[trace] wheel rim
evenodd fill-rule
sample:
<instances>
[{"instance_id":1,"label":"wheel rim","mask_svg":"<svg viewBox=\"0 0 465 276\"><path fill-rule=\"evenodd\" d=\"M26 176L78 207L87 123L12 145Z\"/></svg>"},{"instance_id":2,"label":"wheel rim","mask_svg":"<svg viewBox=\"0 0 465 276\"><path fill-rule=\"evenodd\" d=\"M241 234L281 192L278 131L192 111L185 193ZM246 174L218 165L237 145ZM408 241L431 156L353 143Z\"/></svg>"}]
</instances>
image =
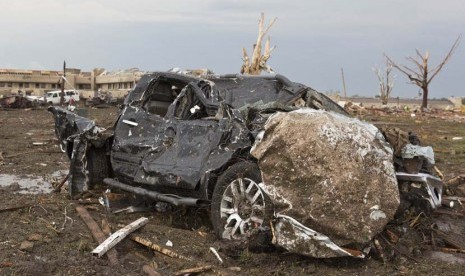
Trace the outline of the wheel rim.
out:
<instances>
[{"instance_id":1,"label":"wheel rim","mask_svg":"<svg viewBox=\"0 0 465 276\"><path fill-rule=\"evenodd\" d=\"M222 221L224 221L224 230L221 236L226 239L238 239L250 236L253 230L259 228L263 223L265 219L265 204L266 204L263 192L256 182L248 178L237 178L227 186L222 196L220 207L220 213Z\"/></svg>"}]
</instances>

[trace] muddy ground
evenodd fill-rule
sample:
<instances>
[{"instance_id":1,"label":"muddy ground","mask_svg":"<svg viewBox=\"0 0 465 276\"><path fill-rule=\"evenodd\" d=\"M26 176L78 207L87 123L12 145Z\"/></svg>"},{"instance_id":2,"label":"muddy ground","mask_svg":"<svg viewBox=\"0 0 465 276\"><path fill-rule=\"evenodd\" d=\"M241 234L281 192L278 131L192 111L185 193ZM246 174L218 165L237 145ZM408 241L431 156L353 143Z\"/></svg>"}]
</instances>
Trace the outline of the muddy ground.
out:
<instances>
[{"instance_id":1,"label":"muddy ground","mask_svg":"<svg viewBox=\"0 0 465 276\"><path fill-rule=\"evenodd\" d=\"M399 242L403 241L402 247L396 247L394 256L383 262L376 254L363 260L347 258L324 260L314 259L291 254L278 250L269 250L265 252L255 252L251 249L219 241L214 235L208 217L208 210L191 208L173 208L167 210L128 214L111 214L96 202L105 186L83 201L70 201L65 188L59 193L50 192L49 183L57 183L65 177L67 170L67 158L59 149L53 130L54 124L51 114L44 109L28 110L0 110L0 211L0 275L143 275L142 266L151 265L160 275L172 275L178 270L208 264L214 267L207 275L305 275L309 274L324 275L394 275L398 274L461 275L464 269L464 254L438 255L440 244L432 243L426 228L436 219L454 220L462 227L464 210L460 207L453 210L457 215L434 214L432 218L421 216L411 228L407 227ZM412 130L422 137L424 144L435 146L437 164L448 179L465 173L465 140L452 137L465 137L465 123L454 116L412 116L408 114L363 114L362 118L378 125L394 125L403 129ZM116 246L120 265L111 266L107 258L98 258L91 255L90 251L97 246L89 230L74 209L83 203L99 226L104 218L114 231L142 216L149 217L149 223L135 233L163 246L169 241L174 245L168 249L194 259L186 261L164 256L126 239ZM118 110L114 107L102 109L88 109L84 111L101 126L111 126ZM225 262L220 264L210 251L210 247L216 248ZM15 210L4 210L12 207L19 207Z\"/></svg>"}]
</instances>

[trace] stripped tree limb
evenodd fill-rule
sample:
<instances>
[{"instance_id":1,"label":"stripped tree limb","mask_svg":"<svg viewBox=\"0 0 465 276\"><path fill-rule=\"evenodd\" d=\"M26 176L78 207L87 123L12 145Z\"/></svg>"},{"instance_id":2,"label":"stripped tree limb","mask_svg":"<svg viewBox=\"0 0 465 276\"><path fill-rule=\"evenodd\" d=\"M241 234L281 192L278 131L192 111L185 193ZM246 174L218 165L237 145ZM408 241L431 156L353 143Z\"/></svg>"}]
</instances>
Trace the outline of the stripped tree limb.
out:
<instances>
[{"instance_id":1,"label":"stripped tree limb","mask_svg":"<svg viewBox=\"0 0 465 276\"><path fill-rule=\"evenodd\" d=\"M465 253L465 250L461 249L448 248L444 247L440 249L442 250L441 251L448 253Z\"/></svg>"},{"instance_id":2,"label":"stripped tree limb","mask_svg":"<svg viewBox=\"0 0 465 276\"><path fill-rule=\"evenodd\" d=\"M61 192L62 187L68 179L70 175L70 173L68 173L64 179L58 184L60 185L56 185L58 186L54 188L53 192L57 192L57 193Z\"/></svg>"},{"instance_id":3,"label":"stripped tree limb","mask_svg":"<svg viewBox=\"0 0 465 276\"><path fill-rule=\"evenodd\" d=\"M105 240L96 248L92 251L92 254L96 256L100 257L106 253L109 250L131 233L148 223L148 218L142 217L135 221L118 230Z\"/></svg>"},{"instance_id":4,"label":"stripped tree limb","mask_svg":"<svg viewBox=\"0 0 465 276\"><path fill-rule=\"evenodd\" d=\"M198 267L186 269L175 272L174 275L177 276L186 275L195 274L207 271L212 269L212 267L211 265L208 265L204 266Z\"/></svg>"},{"instance_id":5,"label":"stripped tree limb","mask_svg":"<svg viewBox=\"0 0 465 276\"><path fill-rule=\"evenodd\" d=\"M193 261L192 259L179 254L168 249L164 248L159 245L155 244L150 241L137 236L131 235L130 234L130 239L145 246L150 248L167 256L174 258L182 259L184 260Z\"/></svg>"},{"instance_id":6,"label":"stripped tree limb","mask_svg":"<svg viewBox=\"0 0 465 276\"><path fill-rule=\"evenodd\" d=\"M405 58L414 64L418 68L415 70L404 65L400 65L396 63L385 54L384 55L389 63L395 68L407 76L411 82L417 86L422 89L423 98L422 103L422 108L427 108L428 98L428 87L431 82L437 75L441 71L444 66L449 60L457 48L461 39L461 34L453 44L451 48L445 57L435 68L431 70L428 67L429 57L429 53L427 50L423 56L417 48L415 51L418 58L410 57Z\"/></svg>"},{"instance_id":7,"label":"stripped tree limb","mask_svg":"<svg viewBox=\"0 0 465 276\"><path fill-rule=\"evenodd\" d=\"M246 74L255 75L259 75L263 71L272 72L273 70L266 63L270 57L274 47L270 47L270 37L268 37L265 43L264 53L262 56L262 43L263 39L277 19L278 18L273 19L265 30L264 25L265 18L264 17L264 13L261 13L261 17L259 21L259 31L256 42L253 46L252 58L250 59L245 48L242 49L243 53L243 64L241 68L241 73Z\"/></svg>"},{"instance_id":8,"label":"stripped tree limb","mask_svg":"<svg viewBox=\"0 0 465 276\"><path fill-rule=\"evenodd\" d=\"M104 242L106 238L104 233L101 230L98 225L85 208L81 206L77 206L76 209L79 215L88 227L92 234L95 240L99 243L100 243ZM106 254L111 264L114 265L118 264L118 262L117 253L115 249L110 249L107 254Z\"/></svg>"}]
</instances>

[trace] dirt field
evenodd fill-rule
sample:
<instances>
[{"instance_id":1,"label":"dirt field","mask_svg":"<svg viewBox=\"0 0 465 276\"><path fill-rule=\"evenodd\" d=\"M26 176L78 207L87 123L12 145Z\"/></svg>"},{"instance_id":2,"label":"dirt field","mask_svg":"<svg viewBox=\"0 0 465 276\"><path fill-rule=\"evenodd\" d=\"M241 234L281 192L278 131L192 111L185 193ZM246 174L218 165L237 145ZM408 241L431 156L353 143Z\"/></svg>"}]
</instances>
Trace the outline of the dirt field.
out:
<instances>
[{"instance_id":1,"label":"dirt field","mask_svg":"<svg viewBox=\"0 0 465 276\"><path fill-rule=\"evenodd\" d=\"M52 115L44 109L30 110L0 110L0 275L145 275L141 268L145 265L151 265L160 275L172 275L179 270L208 264L214 267L206 275L393 275L399 274L414 275L463 275L465 264L464 254L445 255L441 262L430 239L415 229L406 229L404 250L397 249L395 256L385 263L375 256L362 260L346 258L327 260L312 259L275 250L258 253L243 247L217 240L212 231L207 210L191 208L175 208L162 212L151 212L128 214L110 214L99 203L87 204L96 201L105 187L91 195L90 199L82 201L70 201L64 188L61 193L24 193L37 191L38 187L49 192L48 183L56 183L62 180L67 172L67 158L59 149L54 135ZM394 125L400 128L413 131L420 135L424 144L435 147L437 166L444 172L446 180L465 173L465 139L458 139L453 137L465 137L465 121L455 116L424 116L373 114L360 116L378 126ZM100 225L103 219L107 220L114 231L142 216L149 217L149 223L135 233L163 246L169 241L174 245L168 249L195 260L186 261L162 255L126 239L116 246L120 265L110 265L106 257L98 258L89 254L97 245L87 227L74 209L83 202L96 222ZM102 109L87 109L89 117L96 120L97 125L110 127L118 112L116 108ZM463 221L464 210L460 207L454 211L458 214L447 219ZM220 264L210 251L210 247L216 248L225 262ZM418 224L427 227L432 219L421 217ZM14 210L5 210L12 207L19 207Z\"/></svg>"}]
</instances>

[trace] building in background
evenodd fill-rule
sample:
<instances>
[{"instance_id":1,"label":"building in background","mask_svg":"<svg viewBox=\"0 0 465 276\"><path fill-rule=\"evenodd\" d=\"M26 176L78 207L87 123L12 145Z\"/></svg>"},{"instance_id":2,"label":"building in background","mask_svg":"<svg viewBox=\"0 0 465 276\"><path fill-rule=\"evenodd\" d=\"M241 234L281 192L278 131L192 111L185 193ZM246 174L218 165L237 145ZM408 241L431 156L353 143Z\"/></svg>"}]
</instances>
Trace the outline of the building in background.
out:
<instances>
[{"instance_id":1,"label":"building in background","mask_svg":"<svg viewBox=\"0 0 465 276\"><path fill-rule=\"evenodd\" d=\"M66 74L65 89L75 89L80 91L81 97L86 98L97 96L98 91L106 91L111 92L113 97L124 97L130 89L132 89L144 73L136 68L114 72L108 72L102 68L97 68L89 72L84 72L79 69L71 68L66 68ZM63 71L35 70L7 69L0 69L0 95L20 94L41 96L50 91L61 89L61 82Z\"/></svg>"}]
</instances>

